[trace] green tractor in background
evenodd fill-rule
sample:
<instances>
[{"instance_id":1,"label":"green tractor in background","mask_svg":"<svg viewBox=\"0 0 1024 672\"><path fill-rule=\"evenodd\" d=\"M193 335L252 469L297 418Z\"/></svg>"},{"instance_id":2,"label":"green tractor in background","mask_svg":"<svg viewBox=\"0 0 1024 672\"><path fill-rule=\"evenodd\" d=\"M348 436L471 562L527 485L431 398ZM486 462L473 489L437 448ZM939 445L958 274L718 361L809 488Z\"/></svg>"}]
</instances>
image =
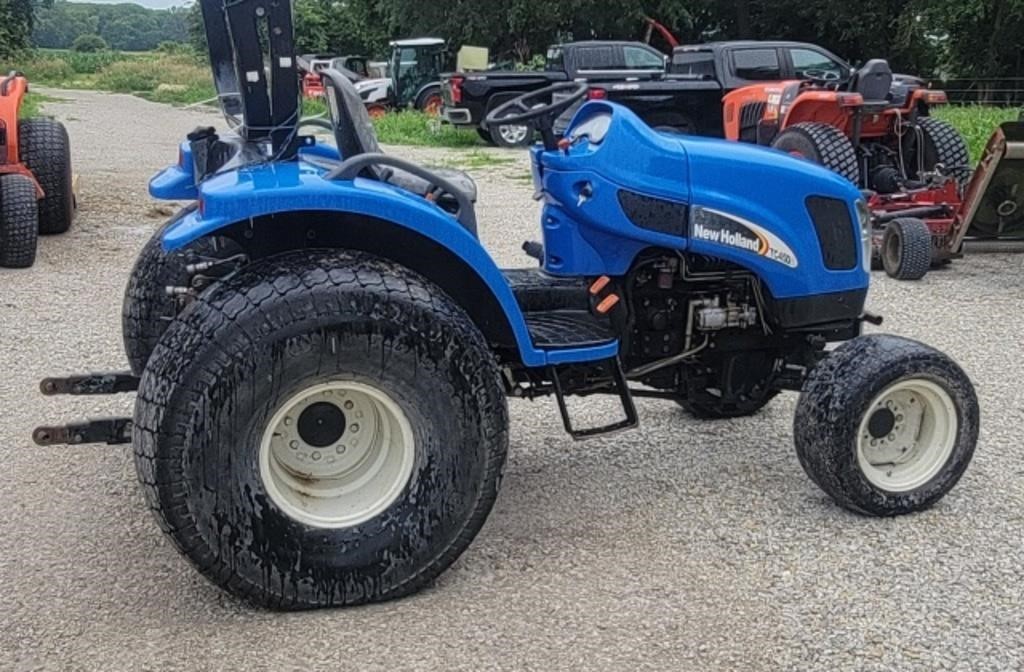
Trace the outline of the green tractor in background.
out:
<instances>
[{"instance_id":1,"label":"green tractor in background","mask_svg":"<svg viewBox=\"0 0 1024 672\"><path fill-rule=\"evenodd\" d=\"M440 74L451 69L451 57L446 41L439 38L417 38L392 41L387 78L363 80L356 85L371 117L379 117L391 110L412 108L432 116L439 116L442 105Z\"/></svg>"}]
</instances>

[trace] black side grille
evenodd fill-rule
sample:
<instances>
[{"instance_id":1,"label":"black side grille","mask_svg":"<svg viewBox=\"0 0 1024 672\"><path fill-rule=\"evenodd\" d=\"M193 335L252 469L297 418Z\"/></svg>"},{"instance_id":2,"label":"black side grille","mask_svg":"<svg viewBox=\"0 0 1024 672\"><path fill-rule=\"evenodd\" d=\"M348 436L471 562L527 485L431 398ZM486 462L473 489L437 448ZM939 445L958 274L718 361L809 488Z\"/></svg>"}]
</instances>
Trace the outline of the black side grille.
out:
<instances>
[{"instance_id":1,"label":"black side grille","mask_svg":"<svg viewBox=\"0 0 1024 672\"><path fill-rule=\"evenodd\" d=\"M633 224L640 228L670 235L683 236L687 226L687 205L621 190L617 194L623 211Z\"/></svg>"},{"instance_id":2,"label":"black side grille","mask_svg":"<svg viewBox=\"0 0 1024 672\"><path fill-rule=\"evenodd\" d=\"M755 142L757 134L757 127L764 115L766 104L765 102L752 102L742 106L740 112L740 140L746 142Z\"/></svg>"},{"instance_id":3,"label":"black side grille","mask_svg":"<svg viewBox=\"0 0 1024 672\"><path fill-rule=\"evenodd\" d=\"M816 231L825 266L831 270L848 270L856 267L858 241L849 209L845 201L838 199L816 196L807 198L806 205Z\"/></svg>"}]
</instances>

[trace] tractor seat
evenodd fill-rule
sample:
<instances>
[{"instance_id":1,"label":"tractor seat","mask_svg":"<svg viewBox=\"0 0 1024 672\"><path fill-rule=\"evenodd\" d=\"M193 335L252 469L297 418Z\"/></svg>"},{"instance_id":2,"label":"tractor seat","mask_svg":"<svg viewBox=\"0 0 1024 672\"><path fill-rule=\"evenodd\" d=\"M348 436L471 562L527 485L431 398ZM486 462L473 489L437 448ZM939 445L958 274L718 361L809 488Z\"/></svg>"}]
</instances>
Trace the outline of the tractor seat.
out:
<instances>
[{"instance_id":1,"label":"tractor seat","mask_svg":"<svg viewBox=\"0 0 1024 672\"><path fill-rule=\"evenodd\" d=\"M871 59L865 65L855 72L851 80L850 91L861 94L864 100L864 108L875 109L883 109L890 105L890 96L893 79L893 75L888 62L882 59Z\"/></svg>"},{"instance_id":2,"label":"tractor seat","mask_svg":"<svg viewBox=\"0 0 1024 672\"><path fill-rule=\"evenodd\" d=\"M376 154L383 153L363 101L352 82L342 73L330 67L321 73L324 78L327 100L337 146L343 160L364 154ZM398 187L422 196L426 195L431 185L425 179L396 167L370 166L365 169L363 175ZM474 204L477 199L477 186L471 177L463 171L431 167L429 172L452 183ZM446 209L455 207L454 200L441 197L437 204Z\"/></svg>"}]
</instances>

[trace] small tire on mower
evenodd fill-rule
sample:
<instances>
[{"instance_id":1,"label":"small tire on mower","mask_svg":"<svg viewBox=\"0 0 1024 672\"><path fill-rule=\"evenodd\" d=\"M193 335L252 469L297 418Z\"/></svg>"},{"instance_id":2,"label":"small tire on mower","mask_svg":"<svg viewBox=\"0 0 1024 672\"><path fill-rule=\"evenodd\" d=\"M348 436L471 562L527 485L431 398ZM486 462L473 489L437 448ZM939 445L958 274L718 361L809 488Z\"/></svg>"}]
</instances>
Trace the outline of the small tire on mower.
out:
<instances>
[{"instance_id":1,"label":"small tire on mower","mask_svg":"<svg viewBox=\"0 0 1024 672\"><path fill-rule=\"evenodd\" d=\"M933 171L938 164L942 164L951 176L955 177L962 188L966 187L972 174L969 153L966 142L957 129L947 122L931 117L920 117L917 122L922 134L923 146L923 166L925 171Z\"/></svg>"},{"instance_id":2,"label":"small tire on mower","mask_svg":"<svg viewBox=\"0 0 1024 672\"><path fill-rule=\"evenodd\" d=\"M932 263L932 235L926 223L922 220L908 217L892 220L886 226L880 251L882 265L887 275L898 280L918 280L926 275Z\"/></svg>"},{"instance_id":3,"label":"small tire on mower","mask_svg":"<svg viewBox=\"0 0 1024 672\"><path fill-rule=\"evenodd\" d=\"M507 451L507 407L499 369L486 340L463 310L437 287L401 266L367 255L342 251L301 251L258 261L211 287L168 327L141 379L134 420L136 465L147 499L165 533L204 575L236 596L269 608L294 609L354 605L402 597L426 586L456 560L480 530L495 500Z\"/></svg>"},{"instance_id":4,"label":"small tire on mower","mask_svg":"<svg viewBox=\"0 0 1024 672\"><path fill-rule=\"evenodd\" d=\"M923 510L933 505L954 487L970 463L978 436L979 407L973 386L963 370L943 353L918 342L890 335L867 335L843 344L812 370L805 381L794 419L794 440L800 463L811 479L844 508L869 516L894 516Z\"/></svg>"},{"instance_id":5,"label":"small tire on mower","mask_svg":"<svg viewBox=\"0 0 1024 672\"><path fill-rule=\"evenodd\" d=\"M858 186L862 184L856 151L850 139L839 130L828 124L812 122L802 122L787 128L779 133L771 142L772 147L823 165Z\"/></svg>"},{"instance_id":6,"label":"small tire on mower","mask_svg":"<svg viewBox=\"0 0 1024 672\"><path fill-rule=\"evenodd\" d=\"M39 201L39 233L45 235L65 233L70 227L74 216L75 208L72 179L72 168L70 142L66 129L60 122L50 119L41 118L22 121L18 124L19 150L22 160L35 176L44 193L44 197Z\"/></svg>"},{"instance_id":7,"label":"small tire on mower","mask_svg":"<svg viewBox=\"0 0 1024 672\"><path fill-rule=\"evenodd\" d=\"M181 249L168 253L163 250L161 242L165 230L196 206L184 209L159 228L149 239L137 258L125 290L122 309L122 333L125 350L132 372L136 375L141 375L158 341L180 309L179 299L168 294L166 288L188 286L191 278L185 267L195 261L226 259L242 252L241 248L230 239L222 237L209 237L199 239Z\"/></svg>"},{"instance_id":8,"label":"small tire on mower","mask_svg":"<svg viewBox=\"0 0 1024 672\"><path fill-rule=\"evenodd\" d=\"M32 266L36 257L38 237L38 205L36 187L34 183L29 177L19 174L0 175L0 267L9 268L26 268Z\"/></svg>"}]
</instances>

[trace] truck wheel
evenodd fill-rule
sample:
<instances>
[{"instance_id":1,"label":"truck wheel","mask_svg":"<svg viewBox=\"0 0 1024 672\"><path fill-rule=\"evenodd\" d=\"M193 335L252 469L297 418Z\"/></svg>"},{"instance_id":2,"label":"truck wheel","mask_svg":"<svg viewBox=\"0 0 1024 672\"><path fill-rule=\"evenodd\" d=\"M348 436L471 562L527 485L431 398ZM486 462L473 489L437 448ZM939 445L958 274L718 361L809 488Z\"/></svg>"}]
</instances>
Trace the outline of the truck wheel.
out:
<instances>
[{"instance_id":1,"label":"truck wheel","mask_svg":"<svg viewBox=\"0 0 1024 672\"><path fill-rule=\"evenodd\" d=\"M28 176L17 174L0 175L0 267L11 268L26 268L32 266L36 257L38 234L38 204L35 184Z\"/></svg>"},{"instance_id":2,"label":"truck wheel","mask_svg":"<svg viewBox=\"0 0 1024 672\"><path fill-rule=\"evenodd\" d=\"M416 109L431 117L436 117L440 115L443 105L443 99L440 86L431 86L421 93L417 100L415 105Z\"/></svg>"},{"instance_id":3,"label":"truck wheel","mask_svg":"<svg viewBox=\"0 0 1024 672\"><path fill-rule=\"evenodd\" d=\"M920 117L917 122L922 136L923 167L925 171L933 171L937 165L941 164L947 169L948 173L956 178L962 188L966 186L972 174L968 149L964 139L957 129L945 121L930 117ZM917 164L915 163L912 170L907 170L908 175L916 172ZM912 133L907 137L913 137Z\"/></svg>"},{"instance_id":4,"label":"truck wheel","mask_svg":"<svg viewBox=\"0 0 1024 672\"><path fill-rule=\"evenodd\" d=\"M61 123L51 119L39 118L20 122L18 127L20 154L23 161L35 176L45 195L38 203L40 234L58 234L66 232L71 226L75 207L72 180L72 169L70 143L66 129Z\"/></svg>"},{"instance_id":5,"label":"truck wheel","mask_svg":"<svg viewBox=\"0 0 1024 672\"><path fill-rule=\"evenodd\" d=\"M787 128L778 134L771 142L772 147L823 165L859 187L861 182L860 173L856 151L850 139L835 127L824 123L802 122Z\"/></svg>"},{"instance_id":6,"label":"truck wheel","mask_svg":"<svg viewBox=\"0 0 1024 672\"><path fill-rule=\"evenodd\" d=\"M122 314L122 333L125 350L132 372L136 375L141 375L158 341L181 307L179 299L167 293L166 287L190 286L191 276L186 270L186 266L197 261L226 259L242 252L241 248L229 239L221 237L202 238L181 249L168 253L162 249L161 240L168 227L177 221L193 207L187 208L164 224L153 234L140 253L130 274L123 301Z\"/></svg>"},{"instance_id":7,"label":"truck wheel","mask_svg":"<svg viewBox=\"0 0 1024 672\"><path fill-rule=\"evenodd\" d=\"M932 236L926 222L915 218L898 218L887 224L883 238L880 253L882 265L888 276L900 280L918 280L926 275L931 265L932 257Z\"/></svg>"},{"instance_id":8,"label":"truck wheel","mask_svg":"<svg viewBox=\"0 0 1024 672\"><path fill-rule=\"evenodd\" d=\"M533 142L534 134L534 130L533 126L528 124L522 125L506 125L490 124L489 131L492 142L499 147L512 148L521 148L530 146Z\"/></svg>"},{"instance_id":9,"label":"truck wheel","mask_svg":"<svg viewBox=\"0 0 1024 672\"><path fill-rule=\"evenodd\" d=\"M488 344L464 311L437 287L398 265L365 255L340 251L302 251L258 261L215 285L169 326L142 377L135 412L136 466L150 506L179 549L209 579L239 597L265 607L291 609L353 605L402 597L425 587L455 561L480 530L495 500L507 450L507 408L499 370Z\"/></svg>"},{"instance_id":10,"label":"truck wheel","mask_svg":"<svg viewBox=\"0 0 1024 672\"><path fill-rule=\"evenodd\" d=\"M973 385L959 366L947 356L919 342L890 335L869 335L854 339L839 347L809 373L799 400L794 421L794 439L799 460L810 478L841 506L869 516L894 516L922 510L934 504L953 488L971 461L978 435L979 409Z\"/></svg>"}]
</instances>

